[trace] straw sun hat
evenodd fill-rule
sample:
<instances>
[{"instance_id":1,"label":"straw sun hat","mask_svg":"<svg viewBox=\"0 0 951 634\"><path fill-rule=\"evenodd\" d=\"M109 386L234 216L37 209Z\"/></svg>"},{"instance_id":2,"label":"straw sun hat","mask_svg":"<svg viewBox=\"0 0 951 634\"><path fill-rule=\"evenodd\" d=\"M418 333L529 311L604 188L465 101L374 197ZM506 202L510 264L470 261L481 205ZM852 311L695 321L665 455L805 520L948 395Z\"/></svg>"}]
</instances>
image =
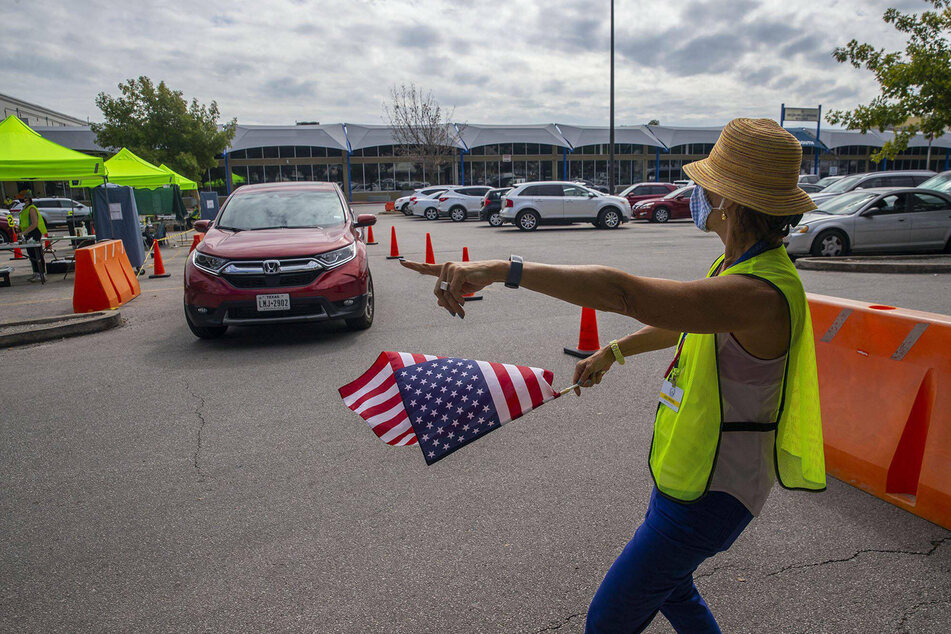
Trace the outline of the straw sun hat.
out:
<instances>
[{"instance_id":1,"label":"straw sun hat","mask_svg":"<svg viewBox=\"0 0 951 634\"><path fill-rule=\"evenodd\" d=\"M736 118L726 125L708 157L684 166L683 171L703 188L756 211L773 216L797 215L816 209L816 205L804 191L797 186L802 157L801 145L797 139L771 119Z\"/></svg>"}]
</instances>

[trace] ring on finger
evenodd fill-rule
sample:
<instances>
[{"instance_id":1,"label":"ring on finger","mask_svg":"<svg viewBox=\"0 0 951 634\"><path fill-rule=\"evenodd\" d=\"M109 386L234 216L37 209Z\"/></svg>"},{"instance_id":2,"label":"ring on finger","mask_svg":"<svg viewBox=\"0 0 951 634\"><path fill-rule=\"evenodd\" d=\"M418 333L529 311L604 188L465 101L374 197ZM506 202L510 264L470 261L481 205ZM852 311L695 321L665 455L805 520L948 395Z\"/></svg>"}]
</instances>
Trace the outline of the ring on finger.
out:
<instances>
[{"instance_id":1,"label":"ring on finger","mask_svg":"<svg viewBox=\"0 0 951 634\"><path fill-rule=\"evenodd\" d=\"M439 289L444 291L448 289L449 285L447 281L441 281L439 284Z\"/></svg>"}]
</instances>

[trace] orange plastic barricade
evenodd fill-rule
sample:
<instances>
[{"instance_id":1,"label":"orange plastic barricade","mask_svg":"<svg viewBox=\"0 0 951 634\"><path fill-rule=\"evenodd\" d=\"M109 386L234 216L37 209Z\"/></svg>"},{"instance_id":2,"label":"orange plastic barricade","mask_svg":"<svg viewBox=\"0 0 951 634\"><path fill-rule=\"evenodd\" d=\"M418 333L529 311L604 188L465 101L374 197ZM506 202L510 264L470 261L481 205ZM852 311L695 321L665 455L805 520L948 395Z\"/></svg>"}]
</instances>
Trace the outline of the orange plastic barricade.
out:
<instances>
[{"instance_id":1,"label":"orange plastic barricade","mask_svg":"<svg viewBox=\"0 0 951 634\"><path fill-rule=\"evenodd\" d=\"M385 204L385 211L392 211L395 209L395 205L394 201L387 201Z\"/></svg>"},{"instance_id":2,"label":"orange plastic barricade","mask_svg":"<svg viewBox=\"0 0 951 634\"><path fill-rule=\"evenodd\" d=\"M131 288L134 296L140 295L141 290L137 275L135 273L128 258L128 256L124 249L124 245L121 241L117 241L118 247L117 247L121 254L118 258L119 263L122 269L123 273Z\"/></svg>"},{"instance_id":3,"label":"orange plastic barricade","mask_svg":"<svg viewBox=\"0 0 951 634\"><path fill-rule=\"evenodd\" d=\"M120 240L112 240L77 249L75 253L75 269L73 303L74 312L79 313L91 312L116 308L140 294L140 288L137 281L128 277L131 267Z\"/></svg>"},{"instance_id":4,"label":"orange plastic barricade","mask_svg":"<svg viewBox=\"0 0 951 634\"><path fill-rule=\"evenodd\" d=\"M947 316L817 295L808 295L815 335L827 470L831 475L937 524L951 529L951 317Z\"/></svg>"}]
</instances>

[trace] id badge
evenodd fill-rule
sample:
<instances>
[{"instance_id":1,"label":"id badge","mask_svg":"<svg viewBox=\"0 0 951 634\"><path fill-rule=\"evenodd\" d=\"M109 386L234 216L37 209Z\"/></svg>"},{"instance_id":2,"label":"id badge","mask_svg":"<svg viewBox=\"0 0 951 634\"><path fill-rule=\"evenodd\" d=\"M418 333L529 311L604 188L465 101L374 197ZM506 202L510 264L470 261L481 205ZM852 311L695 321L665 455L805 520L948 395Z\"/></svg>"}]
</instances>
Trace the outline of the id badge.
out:
<instances>
[{"instance_id":1,"label":"id badge","mask_svg":"<svg viewBox=\"0 0 951 634\"><path fill-rule=\"evenodd\" d=\"M676 412L678 412L682 401L684 392L682 388L675 387L669 380L664 380L661 391L659 395L659 402Z\"/></svg>"}]
</instances>

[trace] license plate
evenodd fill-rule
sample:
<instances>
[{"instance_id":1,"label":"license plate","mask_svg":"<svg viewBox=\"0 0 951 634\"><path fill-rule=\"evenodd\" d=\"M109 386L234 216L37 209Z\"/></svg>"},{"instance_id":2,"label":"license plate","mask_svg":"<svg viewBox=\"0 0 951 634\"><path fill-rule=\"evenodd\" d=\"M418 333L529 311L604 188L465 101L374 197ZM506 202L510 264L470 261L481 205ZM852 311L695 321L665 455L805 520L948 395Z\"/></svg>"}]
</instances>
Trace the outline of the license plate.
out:
<instances>
[{"instance_id":1,"label":"license plate","mask_svg":"<svg viewBox=\"0 0 951 634\"><path fill-rule=\"evenodd\" d=\"M258 311L281 311L290 309L290 303L289 294L265 294L256 296L257 308Z\"/></svg>"}]
</instances>

